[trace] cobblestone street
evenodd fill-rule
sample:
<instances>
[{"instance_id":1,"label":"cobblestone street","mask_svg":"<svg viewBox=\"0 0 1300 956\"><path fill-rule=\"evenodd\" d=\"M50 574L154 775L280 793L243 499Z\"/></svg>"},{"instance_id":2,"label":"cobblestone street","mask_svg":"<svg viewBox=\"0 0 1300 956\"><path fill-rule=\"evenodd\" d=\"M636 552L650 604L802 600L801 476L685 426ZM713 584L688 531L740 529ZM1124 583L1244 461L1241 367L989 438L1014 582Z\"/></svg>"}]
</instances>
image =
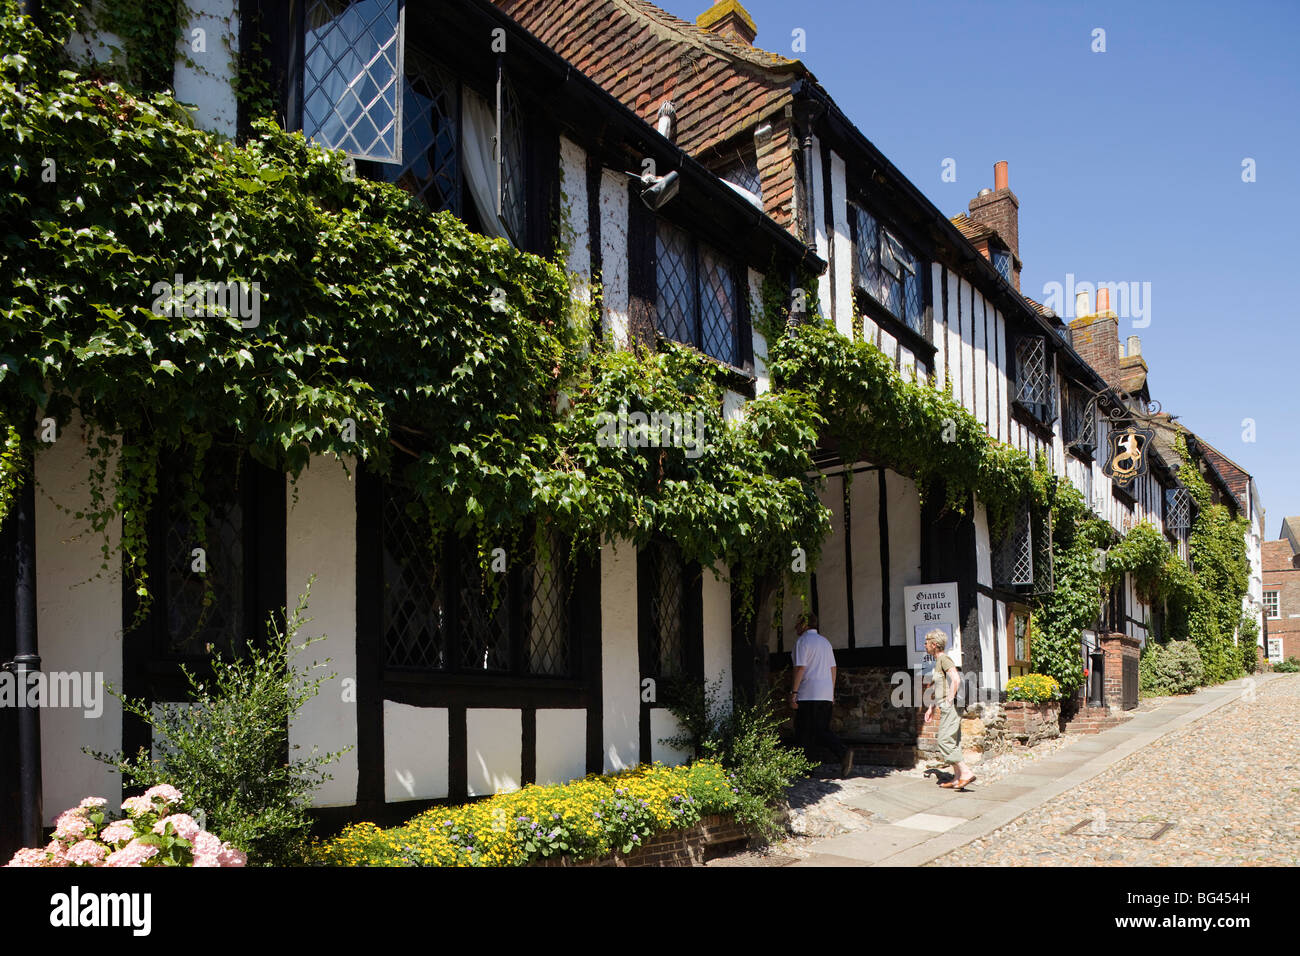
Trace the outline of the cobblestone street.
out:
<instances>
[{"instance_id":1,"label":"cobblestone street","mask_svg":"<svg viewBox=\"0 0 1300 956\"><path fill-rule=\"evenodd\" d=\"M936 860L928 865L1166 865L1283 866L1300 864L1300 677L1288 676L1259 685L1254 700L1238 700L1132 754L1089 781L1026 813L1018 820Z\"/></svg>"}]
</instances>

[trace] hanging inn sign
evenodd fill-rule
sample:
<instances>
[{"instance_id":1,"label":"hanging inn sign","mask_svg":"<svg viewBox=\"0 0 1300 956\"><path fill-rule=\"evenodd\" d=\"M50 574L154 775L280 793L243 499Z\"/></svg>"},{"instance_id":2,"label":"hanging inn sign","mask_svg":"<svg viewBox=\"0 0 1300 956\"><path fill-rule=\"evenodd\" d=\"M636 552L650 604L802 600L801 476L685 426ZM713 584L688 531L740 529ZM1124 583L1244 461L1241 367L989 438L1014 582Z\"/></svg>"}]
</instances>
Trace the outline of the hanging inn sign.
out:
<instances>
[{"instance_id":1,"label":"hanging inn sign","mask_svg":"<svg viewBox=\"0 0 1300 956\"><path fill-rule=\"evenodd\" d=\"M1128 490L1135 479L1148 472L1148 450L1154 439L1154 430L1139 426L1131 420L1112 422L1108 437L1107 452L1103 465L1103 473L1122 489Z\"/></svg>"}]
</instances>

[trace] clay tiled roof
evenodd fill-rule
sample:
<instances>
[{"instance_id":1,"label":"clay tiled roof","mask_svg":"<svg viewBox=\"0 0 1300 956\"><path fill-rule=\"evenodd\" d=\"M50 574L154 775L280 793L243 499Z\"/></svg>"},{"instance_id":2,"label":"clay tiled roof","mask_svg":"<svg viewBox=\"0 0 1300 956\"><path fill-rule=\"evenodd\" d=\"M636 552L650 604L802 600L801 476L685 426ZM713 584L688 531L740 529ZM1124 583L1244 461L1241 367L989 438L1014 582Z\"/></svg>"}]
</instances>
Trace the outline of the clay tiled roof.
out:
<instances>
[{"instance_id":1,"label":"clay tiled roof","mask_svg":"<svg viewBox=\"0 0 1300 956\"><path fill-rule=\"evenodd\" d=\"M949 219L967 240L973 243L991 238L996 235L996 231L987 225L978 222L963 213Z\"/></svg>"},{"instance_id":2,"label":"clay tiled roof","mask_svg":"<svg viewBox=\"0 0 1300 956\"><path fill-rule=\"evenodd\" d=\"M1279 537L1290 542L1293 551L1300 551L1300 516L1284 517L1282 524Z\"/></svg>"},{"instance_id":3,"label":"clay tiled roof","mask_svg":"<svg viewBox=\"0 0 1300 956\"><path fill-rule=\"evenodd\" d=\"M1207 458L1223 478L1225 483L1240 504L1243 512L1246 508L1251 478L1250 474L1199 436L1198 440Z\"/></svg>"},{"instance_id":4,"label":"clay tiled roof","mask_svg":"<svg viewBox=\"0 0 1300 956\"><path fill-rule=\"evenodd\" d=\"M1144 360L1141 356L1124 356L1119 359L1120 371L1120 388L1131 395L1141 394L1146 388L1148 369Z\"/></svg>"},{"instance_id":5,"label":"clay tiled roof","mask_svg":"<svg viewBox=\"0 0 1300 956\"><path fill-rule=\"evenodd\" d=\"M496 0L497 6L653 126L663 100L673 100L677 113L676 144L697 157L782 110L790 100L789 86L796 78L809 75L802 63L714 34L642 0Z\"/></svg>"}]
</instances>

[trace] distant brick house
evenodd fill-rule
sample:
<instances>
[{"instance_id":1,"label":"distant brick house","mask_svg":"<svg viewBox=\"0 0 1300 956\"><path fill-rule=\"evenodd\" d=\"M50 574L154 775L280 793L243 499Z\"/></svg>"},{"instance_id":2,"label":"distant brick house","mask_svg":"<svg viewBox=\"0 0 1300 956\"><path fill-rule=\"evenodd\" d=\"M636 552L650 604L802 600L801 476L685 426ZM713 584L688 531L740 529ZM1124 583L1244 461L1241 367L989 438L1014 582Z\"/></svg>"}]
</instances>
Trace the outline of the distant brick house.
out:
<instances>
[{"instance_id":1,"label":"distant brick house","mask_svg":"<svg viewBox=\"0 0 1300 956\"><path fill-rule=\"evenodd\" d=\"M1284 519L1278 540L1263 542L1263 575L1262 590L1264 625L1264 647L1269 660L1275 661L1291 657L1300 657L1300 515Z\"/></svg>"}]
</instances>

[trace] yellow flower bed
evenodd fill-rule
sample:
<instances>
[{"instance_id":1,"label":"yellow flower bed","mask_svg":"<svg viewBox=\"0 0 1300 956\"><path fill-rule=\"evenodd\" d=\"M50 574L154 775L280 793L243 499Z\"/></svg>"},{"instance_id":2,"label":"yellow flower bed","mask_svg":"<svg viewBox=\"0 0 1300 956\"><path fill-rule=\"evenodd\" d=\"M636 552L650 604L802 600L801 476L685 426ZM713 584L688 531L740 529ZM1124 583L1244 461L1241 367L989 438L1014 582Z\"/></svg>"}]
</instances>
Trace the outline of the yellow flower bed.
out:
<instances>
[{"instance_id":1,"label":"yellow flower bed","mask_svg":"<svg viewBox=\"0 0 1300 956\"><path fill-rule=\"evenodd\" d=\"M1006 688L1007 701L1045 702L1061 699L1061 689L1056 679L1048 675L1038 674L1029 674L1010 678Z\"/></svg>"},{"instance_id":2,"label":"yellow flower bed","mask_svg":"<svg viewBox=\"0 0 1300 956\"><path fill-rule=\"evenodd\" d=\"M630 852L659 831L692 826L704 815L727 812L738 803L735 783L719 763L699 760L690 766L668 767L658 763L611 775L593 775L561 785L527 786L521 790L454 807L436 807L414 817L402 826L384 830L369 822L351 825L330 841L314 843L311 863L339 866L520 866L544 857L566 854L578 860L598 857L616 850Z\"/></svg>"}]
</instances>

